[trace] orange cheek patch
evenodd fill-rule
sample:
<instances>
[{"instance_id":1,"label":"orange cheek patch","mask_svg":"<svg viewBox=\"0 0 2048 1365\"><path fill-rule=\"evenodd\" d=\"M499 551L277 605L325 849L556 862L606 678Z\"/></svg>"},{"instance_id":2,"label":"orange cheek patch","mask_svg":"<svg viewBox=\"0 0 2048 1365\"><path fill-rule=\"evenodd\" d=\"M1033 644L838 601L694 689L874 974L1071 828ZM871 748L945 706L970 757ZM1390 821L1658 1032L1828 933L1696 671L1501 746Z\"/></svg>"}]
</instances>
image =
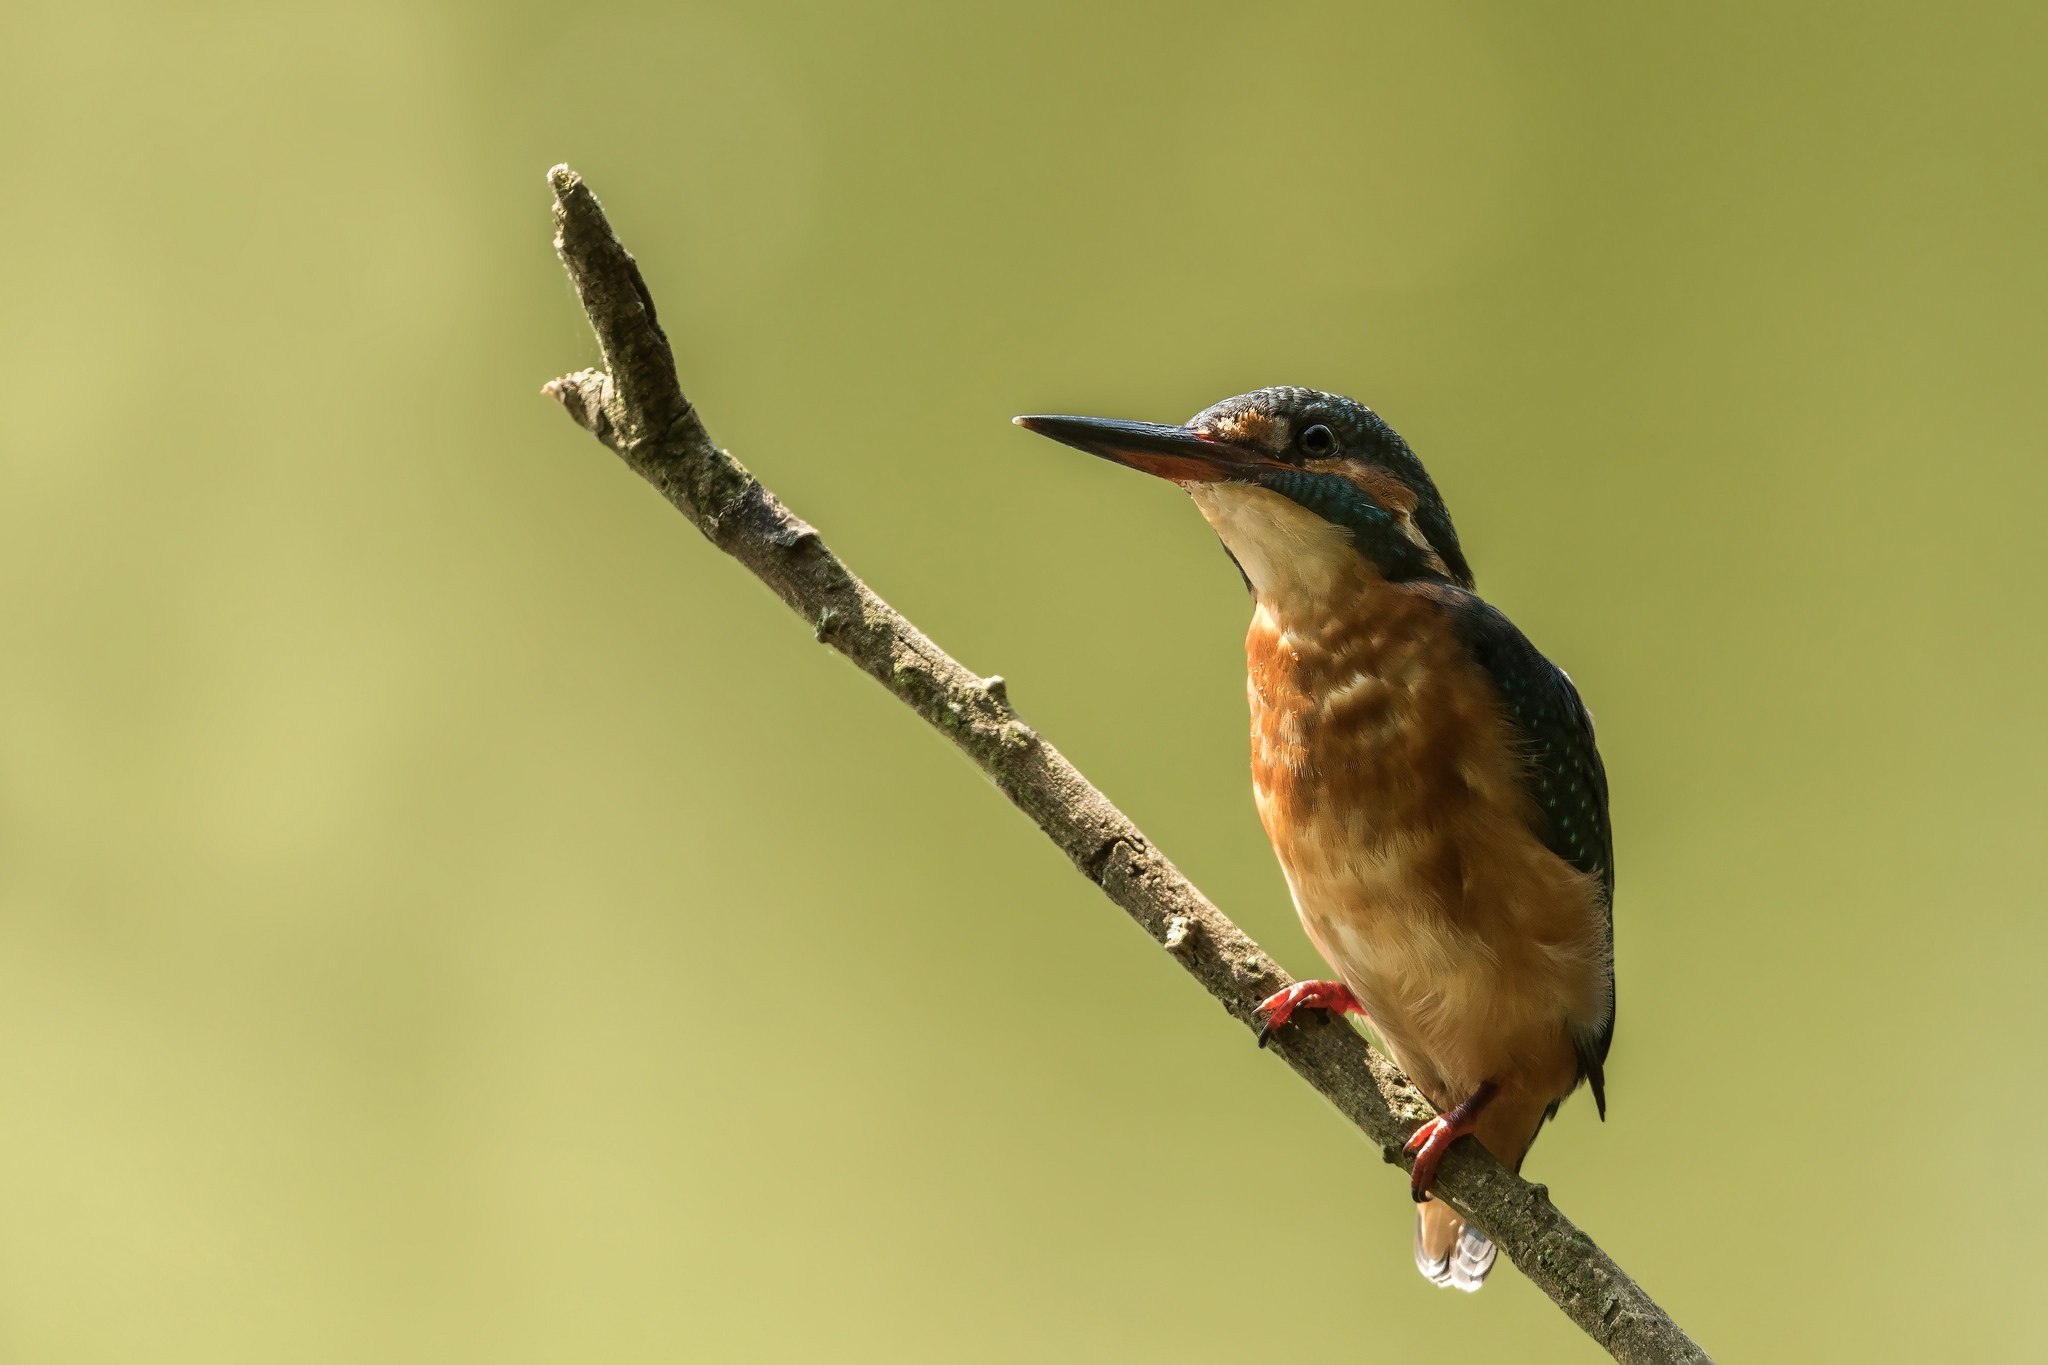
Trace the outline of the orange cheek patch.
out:
<instances>
[{"instance_id":1,"label":"orange cheek patch","mask_svg":"<svg viewBox=\"0 0 2048 1365\"><path fill-rule=\"evenodd\" d=\"M1281 423L1269 414L1253 410L1222 415L1209 430L1209 434L1231 441L1256 446L1263 449L1275 449L1284 439L1284 431Z\"/></svg>"},{"instance_id":2,"label":"orange cheek patch","mask_svg":"<svg viewBox=\"0 0 2048 1365\"><path fill-rule=\"evenodd\" d=\"M1310 461L1305 467L1312 472L1337 474L1374 497L1384 507L1398 516L1405 516L1413 512L1417 504L1416 494L1400 481L1385 471L1344 459Z\"/></svg>"}]
</instances>

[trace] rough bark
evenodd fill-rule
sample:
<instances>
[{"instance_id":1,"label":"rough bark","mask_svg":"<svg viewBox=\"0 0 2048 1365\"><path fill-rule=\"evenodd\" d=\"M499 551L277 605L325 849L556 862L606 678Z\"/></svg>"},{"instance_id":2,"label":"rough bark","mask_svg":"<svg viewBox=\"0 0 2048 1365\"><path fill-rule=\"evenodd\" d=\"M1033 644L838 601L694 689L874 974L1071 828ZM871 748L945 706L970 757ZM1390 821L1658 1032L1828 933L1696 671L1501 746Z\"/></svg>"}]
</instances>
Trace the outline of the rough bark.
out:
<instances>
[{"instance_id":1,"label":"rough bark","mask_svg":"<svg viewBox=\"0 0 2048 1365\"><path fill-rule=\"evenodd\" d=\"M817 639L842 653L959 746L1062 851L1234 1017L1256 1031L1255 1006L1292 978L1201 894L1132 823L1010 707L1001 677L981 678L954 660L868 588L829 550L818 535L713 441L680 386L669 344L634 258L616 237L588 185L566 165L548 172L555 196L556 246L598 339L605 367L556 378L543 390L662 494L712 542L750 569L810 625ZM1546 1189L1509 1173L1476 1143L1466 1139L1450 1149L1434 1190L1479 1227L1590 1336L1622 1362L1705 1362L1709 1358L1597 1245L1550 1202ZM1404 1164L1402 1142L1433 1111L1396 1068L1343 1019L1308 1010L1274 1036L1271 1049L1360 1129L1392 1164Z\"/></svg>"}]
</instances>

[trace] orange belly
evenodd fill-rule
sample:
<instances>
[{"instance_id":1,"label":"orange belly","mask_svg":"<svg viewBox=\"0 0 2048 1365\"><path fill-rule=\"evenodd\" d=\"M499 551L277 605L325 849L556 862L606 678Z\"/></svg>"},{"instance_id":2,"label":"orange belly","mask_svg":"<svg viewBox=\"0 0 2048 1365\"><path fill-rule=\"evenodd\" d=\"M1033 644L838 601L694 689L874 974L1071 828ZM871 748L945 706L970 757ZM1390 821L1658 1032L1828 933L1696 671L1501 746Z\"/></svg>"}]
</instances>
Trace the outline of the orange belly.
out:
<instances>
[{"instance_id":1,"label":"orange belly","mask_svg":"<svg viewBox=\"0 0 2048 1365\"><path fill-rule=\"evenodd\" d=\"M1610 966L1599 885L1550 852L1536 836L1518 740L1485 676L1470 661L1434 603L1397 585L1373 581L1342 612L1320 613L1313 627L1279 617L1262 602L1247 639L1253 778L1260 815L1285 872L1302 922L1321 955L1364 1004L1389 1053L1440 1111L1460 1102L1487 1080L1502 1088L1476 1134L1506 1165L1517 1166L1549 1105L1570 1092L1578 1078L1573 1033L1595 1033L1605 1014Z\"/></svg>"}]
</instances>

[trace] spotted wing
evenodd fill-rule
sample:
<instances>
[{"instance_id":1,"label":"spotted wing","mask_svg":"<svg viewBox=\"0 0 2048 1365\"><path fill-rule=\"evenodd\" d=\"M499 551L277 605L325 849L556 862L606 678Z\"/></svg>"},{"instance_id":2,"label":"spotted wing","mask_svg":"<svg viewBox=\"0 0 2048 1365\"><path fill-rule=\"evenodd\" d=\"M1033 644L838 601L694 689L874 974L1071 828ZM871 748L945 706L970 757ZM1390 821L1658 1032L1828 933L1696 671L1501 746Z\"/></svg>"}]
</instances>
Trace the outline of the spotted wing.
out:
<instances>
[{"instance_id":1,"label":"spotted wing","mask_svg":"<svg viewBox=\"0 0 2048 1365\"><path fill-rule=\"evenodd\" d=\"M1614 866L1607 780L1595 740L1593 720L1568 676L1543 656L1501 612L1473 594L1452 588L1434 588L1476 664L1495 682L1507 713L1522 730L1527 747L1531 793L1541 814L1533 831L1551 851L1578 870L1598 879L1602 889L1611 961ZM1575 1040L1581 1065L1604 1118L1604 1063L1612 1040L1614 1012L1611 977L1606 1025L1597 1036Z\"/></svg>"}]
</instances>

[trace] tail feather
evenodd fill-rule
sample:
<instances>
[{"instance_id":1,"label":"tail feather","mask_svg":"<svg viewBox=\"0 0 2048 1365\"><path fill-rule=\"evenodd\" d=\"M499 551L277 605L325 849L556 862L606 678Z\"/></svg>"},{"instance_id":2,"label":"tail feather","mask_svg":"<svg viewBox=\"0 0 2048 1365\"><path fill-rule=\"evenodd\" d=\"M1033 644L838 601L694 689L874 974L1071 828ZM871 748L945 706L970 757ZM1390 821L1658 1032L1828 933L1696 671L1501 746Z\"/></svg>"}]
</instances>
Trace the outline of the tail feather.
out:
<instances>
[{"instance_id":1,"label":"tail feather","mask_svg":"<svg viewBox=\"0 0 2048 1365\"><path fill-rule=\"evenodd\" d=\"M1417 1221L1414 1251L1416 1263L1422 1274L1440 1287L1454 1287L1466 1292L1475 1292L1482 1287L1497 1257L1497 1247L1483 1234L1466 1224L1448 1205L1437 1199L1416 1205Z\"/></svg>"}]
</instances>

